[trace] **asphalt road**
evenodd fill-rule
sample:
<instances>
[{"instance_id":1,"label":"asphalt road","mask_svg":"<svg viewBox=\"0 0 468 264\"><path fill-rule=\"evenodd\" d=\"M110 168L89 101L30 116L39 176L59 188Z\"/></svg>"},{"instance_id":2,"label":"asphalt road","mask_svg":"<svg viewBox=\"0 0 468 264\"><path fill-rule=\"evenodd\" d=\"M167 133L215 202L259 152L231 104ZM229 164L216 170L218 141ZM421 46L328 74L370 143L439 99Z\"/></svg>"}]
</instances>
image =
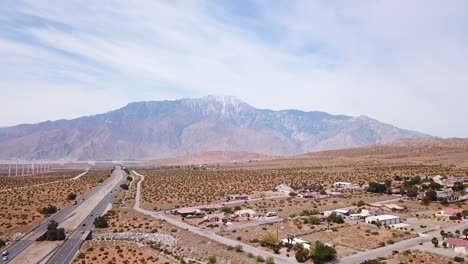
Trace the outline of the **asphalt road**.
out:
<instances>
[{"instance_id":1,"label":"asphalt road","mask_svg":"<svg viewBox=\"0 0 468 264\"><path fill-rule=\"evenodd\" d=\"M81 245L86 239L91 232L93 228L93 221L99 216L103 215L107 207L112 201L117 193L116 191L113 191L106 194L106 195L79 226L59 247L47 262L47 263L52 264L64 264L71 263L76 253L78 252ZM114 186L113 190L116 190L120 185L126 181L126 173L120 167L116 167L113 173L112 177L120 177L123 179Z\"/></svg>"},{"instance_id":2,"label":"asphalt road","mask_svg":"<svg viewBox=\"0 0 468 264\"><path fill-rule=\"evenodd\" d=\"M11 245L4 249L9 252L9 260L7 261L0 260L0 263L5 263L10 261L13 259L33 243L36 239L47 231L47 226L49 222L53 220L59 223L61 222L77 208L83 200L81 199L88 199L97 192L103 188L110 179L109 179L99 185L95 188L81 197L77 198L78 205L71 204L64 208L41 224L35 228L29 233L19 240L15 242ZM113 174L111 178L116 176Z\"/></svg>"},{"instance_id":3,"label":"asphalt road","mask_svg":"<svg viewBox=\"0 0 468 264\"><path fill-rule=\"evenodd\" d=\"M141 188L141 184L144 179L144 175L136 173L142 178L137 184L137 189L135 202L134 207L135 210L142 213L150 216L154 218L164 220L169 223L192 232L199 235L203 236L218 242L225 245L230 246L242 245L245 252L249 252L255 255L260 255L264 257L272 257L276 264L283 264L298 263L286 257L274 254L241 242L216 235L210 231L199 228L174 219L169 217L163 212L155 212L146 210L140 207Z\"/></svg>"}]
</instances>

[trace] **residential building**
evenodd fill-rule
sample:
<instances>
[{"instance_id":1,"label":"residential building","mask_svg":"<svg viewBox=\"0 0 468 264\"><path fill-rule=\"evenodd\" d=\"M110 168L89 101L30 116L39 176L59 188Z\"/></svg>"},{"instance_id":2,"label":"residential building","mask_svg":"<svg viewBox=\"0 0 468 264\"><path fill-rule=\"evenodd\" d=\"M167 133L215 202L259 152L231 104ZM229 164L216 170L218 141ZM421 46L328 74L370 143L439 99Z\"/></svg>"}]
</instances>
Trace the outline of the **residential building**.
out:
<instances>
[{"instance_id":1,"label":"residential building","mask_svg":"<svg viewBox=\"0 0 468 264\"><path fill-rule=\"evenodd\" d=\"M399 206L395 204L384 204L384 209L395 212L403 211L406 209L403 207Z\"/></svg>"},{"instance_id":2,"label":"residential building","mask_svg":"<svg viewBox=\"0 0 468 264\"><path fill-rule=\"evenodd\" d=\"M282 241L284 245L288 245L292 246L297 243L302 243L304 248L306 249L310 249L310 244L309 242L298 238L294 238L290 241L289 242L287 238L284 238Z\"/></svg>"},{"instance_id":3,"label":"residential building","mask_svg":"<svg viewBox=\"0 0 468 264\"><path fill-rule=\"evenodd\" d=\"M379 222L383 225L392 225L401 223L401 220L399 216L389 215L380 215L378 216L370 216L365 219L366 223Z\"/></svg>"},{"instance_id":4,"label":"residential building","mask_svg":"<svg viewBox=\"0 0 468 264\"><path fill-rule=\"evenodd\" d=\"M399 187L403 185L405 181L402 180L400 181L393 180L391 183L391 185L395 187Z\"/></svg>"},{"instance_id":5,"label":"residential building","mask_svg":"<svg viewBox=\"0 0 468 264\"><path fill-rule=\"evenodd\" d=\"M216 213L212 214L209 214L204 217L204 219L208 222L216 222L227 223L229 221L229 217L223 213Z\"/></svg>"},{"instance_id":6,"label":"residential building","mask_svg":"<svg viewBox=\"0 0 468 264\"><path fill-rule=\"evenodd\" d=\"M355 186L351 183L347 182L335 182L334 185L334 187L339 188L350 188Z\"/></svg>"},{"instance_id":7,"label":"residential building","mask_svg":"<svg viewBox=\"0 0 468 264\"><path fill-rule=\"evenodd\" d=\"M440 215L447 216L456 216L457 214L462 213L463 209L449 208L444 208L441 212L440 210Z\"/></svg>"},{"instance_id":8,"label":"residential building","mask_svg":"<svg viewBox=\"0 0 468 264\"><path fill-rule=\"evenodd\" d=\"M232 200L248 200L249 198L249 196L245 194L236 194L232 195L229 195L229 199Z\"/></svg>"},{"instance_id":9,"label":"residential building","mask_svg":"<svg viewBox=\"0 0 468 264\"><path fill-rule=\"evenodd\" d=\"M447 238L446 242L448 246L454 250L454 252L465 255L468 254L468 240L467 240L460 238Z\"/></svg>"},{"instance_id":10,"label":"residential building","mask_svg":"<svg viewBox=\"0 0 468 264\"><path fill-rule=\"evenodd\" d=\"M203 211L202 213L200 210L193 208L180 208L176 210L176 213L182 216L183 217L189 217L199 215L203 215Z\"/></svg>"},{"instance_id":11,"label":"residential building","mask_svg":"<svg viewBox=\"0 0 468 264\"><path fill-rule=\"evenodd\" d=\"M276 187L275 186L275 191L286 193L294 192L294 189L293 189L287 185L285 184L281 184Z\"/></svg>"},{"instance_id":12,"label":"residential building","mask_svg":"<svg viewBox=\"0 0 468 264\"><path fill-rule=\"evenodd\" d=\"M451 178L445 179L443 182L446 187L454 187L456 185L464 184L465 178L463 177L453 177Z\"/></svg>"},{"instance_id":13,"label":"residential building","mask_svg":"<svg viewBox=\"0 0 468 264\"><path fill-rule=\"evenodd\" d=\"M253 218L258 216L258 215L254 210L248 209L242 209L244 210L239 210L234 212L233 215L242 218Z\"/></svg>"}]
</instances>

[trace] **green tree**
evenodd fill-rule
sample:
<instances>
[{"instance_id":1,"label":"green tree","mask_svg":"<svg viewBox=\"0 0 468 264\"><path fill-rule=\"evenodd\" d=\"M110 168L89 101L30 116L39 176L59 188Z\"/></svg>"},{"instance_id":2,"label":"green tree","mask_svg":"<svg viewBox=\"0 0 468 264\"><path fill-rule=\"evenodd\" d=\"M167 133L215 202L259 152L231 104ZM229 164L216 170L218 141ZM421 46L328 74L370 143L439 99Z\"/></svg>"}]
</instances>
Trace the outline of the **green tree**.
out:
<instances>
[{"instance_id":1,"label":"green tree","mask_svg":"<svg viewBox=\"0 0 468 264\"><path fill-rule=\"evenodd\" d=\"M435 237L431 240L431 244L432 242L434 245L434 247L437 247L439 243L438 239Z\"/></svg>"},{"instance_id":2,"label":"green tree","mask_svg":"<svg viewBox=\"0 0 468 264\"><path fill-rule=\"evenodd\" d=\"M440 184L435 182L431 182L429 185L430 188L434 190L439 190L442 188L442 184L441 186Z\"/></svg>"},{"instance_id":3,"label":"green tree","mask_svg":"<svg viewBox=\"0 0 468 264\"><path fill-rule=\"evenodd\" d=\"M309 258L309 254L308 250L304 249L301 250L297 251L296 250L295 256L296 260L300 263L303 263L304 262Z\"/></svg>"},{"instance_id":4,"label":"green tree","mask_svg":"<svg viewBox=\"0 0 468 264\"><path fill-rule=\"evenodd\" d=\"M100 216L96 218L93 222L93 224L94 224L96 228L107 228L109 226L108 223L107 218L104 216Z\"/></svg>"},{"instance_id":5,"label":"green tree","mask_svg":"<svg viewBox=\"0 0 468 264\"><path fill-rule=\"evenodd\" d=\"M462 232L466 239L468 239L468 228L466 229L464 229L463 232Z\"/></svg>"},{"instance_id":6,"label":"green tree","mask_svg":"<svg viewBox=\"0 0 468 264\"><path fill-rule=\"evenodd\" d=\"M273 257L267 257L266 260L266 262L264 263L269 264L274 264L275 263Z\"/></svg>"},{"instance_id":7,"label":"green tree","mask_svg":"<svg viewBox=\"0 0 468 264\"><path fill-rule=\"evenodd\" d=\"M432 190L430 190L426 192L425 196L428 197L430 197L428 198L432 201L437 201L437 193L434 191Z\"/></svg>"},{"instance_id":8,"label":"green tree","mask_svg":"<svg viewBox=\"0 0 468 264\"><path fill-rule=\"evenodd\" d=\"M76 198L76 194L74 193L69 193L67 197L67 200L75 200Z\"/></svg>"},{"instance_id":9,"label":"green tree","mask_svg":"<svg viewBox=\"0 0 468 264\"><path fill-rule=\"evenodd\" d=\"M6 244L6 242L2 239L0 239L0 248L5 246Z\"/></svg>"},{"instance_id":10,"label":"green tree","mask_svg":"<svg viewBox=\"0 0 468 264\"><path fill-rule=\"evenodd\" d=\"M314 245L311 247L309 252L312 259L315 264L319 264L324 262L325 261L329 261L335 258L336 256L336 249L330 246L324 244L319 241L316 241Z\"/></svg>"},{"instance_id":11,"label":"green tree","mask_svg":"<svg viewBox=\"0 0 468 264\"><path fill-rule=\"evenodd\" d=\"M125 190L128 190L129 188L129 186L125 183L123 184L121 184L120 187Z\"/></svg>"},{"instance_id":12,"label":"green tree","mask_svg":"<svg viewBox=\"0 0 468 264\"><path fill-rule=\"evenodd\" d=\"M428 196L424 196L423 198L422 196L421 203L423 205L427 205L425 206L429 205L429 204L431 200Z\"/></svg>"},{"instance_id":13,"label":"green tree","mask_svg":"<svg viewBox=\"0 0 468 264\"><path fill-rule=\"evenodd\" d=\"M37 238L37 241L42 241L46 240L49 241L64 240L65 238L65 233L63 228L58 229L58 223L53 220L48 224L46 233Z\"/></svg>"}]
</instances>

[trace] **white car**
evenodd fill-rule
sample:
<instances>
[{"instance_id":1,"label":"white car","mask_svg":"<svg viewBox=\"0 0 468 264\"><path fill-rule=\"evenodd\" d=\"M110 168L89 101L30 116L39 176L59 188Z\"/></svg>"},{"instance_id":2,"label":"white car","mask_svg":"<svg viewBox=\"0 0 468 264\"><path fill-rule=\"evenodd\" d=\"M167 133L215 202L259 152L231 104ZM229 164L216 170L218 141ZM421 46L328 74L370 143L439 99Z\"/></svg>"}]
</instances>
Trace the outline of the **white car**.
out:
<instances>
[{"instance_id":1,"label":"white car","mask_svg":"<svg viewBox=\"0 0 468 264\"><path fill-rule=\"evenodd\" d=\"M5 261L6 261L10 258L7 256L5 256L2 258L4 262Z\"/></svg>"},{"instance_id":2,"label":"white car","mask_svg":"<svg viewBox=\"0 0 468 264\"><path fill-rule=\"evenodd\" d=\"M3 251L2 254L2 256L6 256L10 253L7 251Z\"/></svg>"}]
</instances>

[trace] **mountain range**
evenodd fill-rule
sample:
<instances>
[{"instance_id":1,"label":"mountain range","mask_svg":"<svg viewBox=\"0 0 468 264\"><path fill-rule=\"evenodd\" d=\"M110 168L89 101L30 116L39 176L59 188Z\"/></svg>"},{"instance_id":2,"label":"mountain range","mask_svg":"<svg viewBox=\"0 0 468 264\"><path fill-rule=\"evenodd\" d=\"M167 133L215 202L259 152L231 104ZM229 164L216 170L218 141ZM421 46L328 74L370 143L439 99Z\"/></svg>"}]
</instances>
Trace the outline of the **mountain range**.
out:
<instances>
[{"instance_id":1,"label":"mountain range","mask_svg":"<svg viewBox=\"0 0 468 264\"><path fill-rule=\"evenodd\" d=\"M101 114L68 120L47 121L35 124L24 124L11 127L0 128L0 159L19 157L30 159L109 160L129 160L156 159L185 156L214 151L231 152L243 151L274 156L288 156L311 152L355 147L373 144L386 143L401 138L410 138L431 137L425 134L395 127L364 116L355 117L343 115L336 115L315 111L285 110L277 111L265 109L258 109L232 96L208 96L198 99L183 99L171 101L152 101L131 103L120 109Z\"/></svg>"}]
</instances>

